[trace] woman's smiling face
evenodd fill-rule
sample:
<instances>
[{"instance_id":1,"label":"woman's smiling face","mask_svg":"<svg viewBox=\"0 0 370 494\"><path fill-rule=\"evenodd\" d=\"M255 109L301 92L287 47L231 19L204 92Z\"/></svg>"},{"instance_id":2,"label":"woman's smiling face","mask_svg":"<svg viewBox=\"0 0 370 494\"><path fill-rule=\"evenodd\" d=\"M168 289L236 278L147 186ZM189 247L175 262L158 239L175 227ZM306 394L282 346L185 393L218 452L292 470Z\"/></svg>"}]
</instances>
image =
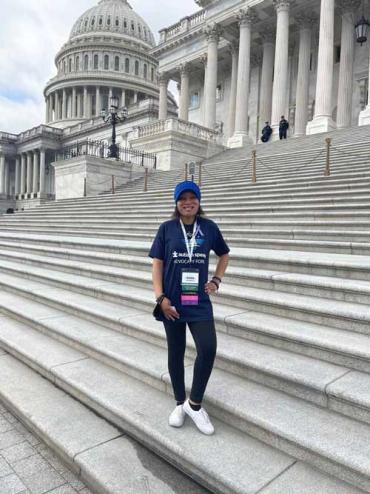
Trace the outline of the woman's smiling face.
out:
<instances>
[{"instance_id":1,"label":"woman's smiling face","mask_svg":"<svg viewBox=\"0 0 370 494\"><path fill-rule=\"evenodd\" d=\"M190 191L184 191L177 202L177 207L179 212L181 216L189 218L190 217L195 217L199 210L200 204L198 199L194 193Z\"/></svg>"}]
</instances>

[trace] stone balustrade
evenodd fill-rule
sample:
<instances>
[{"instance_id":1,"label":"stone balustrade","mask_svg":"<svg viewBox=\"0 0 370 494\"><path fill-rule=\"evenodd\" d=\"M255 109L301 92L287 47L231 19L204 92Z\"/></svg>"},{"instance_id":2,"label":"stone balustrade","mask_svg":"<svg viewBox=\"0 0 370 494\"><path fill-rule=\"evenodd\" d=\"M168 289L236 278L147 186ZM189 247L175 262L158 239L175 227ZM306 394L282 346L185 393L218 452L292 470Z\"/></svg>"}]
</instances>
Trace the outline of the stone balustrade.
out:
<instances>
[{"instance_id":1,"label":"stone balustrade","mask_svg":"<svg viewBox=\"0 0 370 494\"><path fill-rule=\"evenodd\" d=\"M160 31L160 43L164 43L172 38L173 38L179 34L182 34L186 32L199 25L204 23L206 18L206 11L202 10L190 16L185 17L175 24L171 26Z\"/></svg>"},{"instance_id":2,"label":"stone balustrade","mask_svg":"<svg viewBox=\"0 0 370 494\"><path fill-rule=\"evenodd\" d=\"M15 134L8 133L4 132L0 132L0 141L12 142L17 140L18 136Z\"/></svg>"},{"instance_id":3,"label":"stone balustrade","mask_svg":"<svg viewBox=\"0 0 370 494\"><path fill-rule=\"evenodd\" d=\"M184 134L190 137L194 137L200 139L210 142L216 142L220 137L220 133L216 131L200 125L175 118L167 118L169 119L154 122L144 126L137 127L134 131L134 138L152 137L159 134L172 131Z\"/></svg>"},{"instance_id":4,"label":"stone balustrade","mask_svg":"<svg viewBox=\"0 0 370 494\"><path fill-rule=\"evenodd\" d=\"M44 125L39 125L41 126L35 127L33 128L21 133L17 136L19 144L20 143L26 141L26 140L34 138L35 136L48 135L48 134L54 136L62 136L64 132L60 129L54 128Z\"/></svg>"}]
</instances>

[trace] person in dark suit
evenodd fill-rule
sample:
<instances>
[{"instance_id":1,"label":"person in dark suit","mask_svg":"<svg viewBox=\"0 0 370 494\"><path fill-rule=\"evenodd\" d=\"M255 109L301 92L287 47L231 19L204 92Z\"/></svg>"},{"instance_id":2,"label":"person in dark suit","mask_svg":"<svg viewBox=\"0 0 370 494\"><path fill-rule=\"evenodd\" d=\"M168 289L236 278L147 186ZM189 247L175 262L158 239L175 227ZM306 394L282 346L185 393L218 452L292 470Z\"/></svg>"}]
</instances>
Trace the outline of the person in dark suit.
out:
<instances>
[{"instance_id":1,"label":"person in dark suit","mask_svg":"<svg viewBox=\"0 0 370 494\"><path fill-rule=\"evenodd\" d=\"M272 133L272 129L268 122L265 122L265 126L262 130L262 134L261 141L264 143L268 142Z\"/></svg>"},{"instance_id":2,"label":"person in dark suit","mask_svg":"<svg viewBox=\"0 0 370 494\"><path fill-rule=\"evenodd\" d=\"M284 116L281 116L281 119L279 123L279 136L280 140L285 139L287 139L287 132L289 128L289 123L285 118Z\"/></svg>"}]
</instances>

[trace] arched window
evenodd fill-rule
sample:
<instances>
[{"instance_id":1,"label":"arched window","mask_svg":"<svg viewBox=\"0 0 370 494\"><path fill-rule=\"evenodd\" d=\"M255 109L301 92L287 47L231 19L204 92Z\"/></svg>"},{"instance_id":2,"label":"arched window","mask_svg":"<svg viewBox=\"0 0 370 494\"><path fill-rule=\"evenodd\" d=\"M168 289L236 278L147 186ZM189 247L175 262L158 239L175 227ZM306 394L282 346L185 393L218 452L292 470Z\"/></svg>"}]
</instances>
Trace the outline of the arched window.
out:
<instances>
[{"instance_id":1,"label":"arched window","mask_svg":"<svg viewBox=\"0 0 370 494\"><path fill-rule=\"evenodd\" d=\"M135 75L137 75L138 77L139 73L139 61L135 61Z\"/></svg>"},{"instance_id":2,"label":"arched window","mask_svg":"<svg viewBox=\"0 0 370 494\"><path fill-rule=\"evenodd\" d=\"M127 29L127 21L128 20L124 19L124 28Z\"/></svg>"},{"instance_id":3,"label":"arched window","mask_svg":"<svg viewBox=\"0 0 370 494\"><path fill-rule=\"evenodd\" d=\"M110 16L108 16L107 20L107 24L109 27L111 23L111 19Z\"/></svg>"},{"instance_id":4,"label":"arched window","mask_svg":"<svg viewBox=\"0 0 370 494\"><path fill-rule=\"evenodd\" d=\"M119 25L119 19L120 18L116 17L115 22L116 27L120 26Z\"/></svg>"},{"instance_id":5,"label":"arched window","mask_svg":"<svg viewBox=\"0 0 370 494\"><path fill-rule=\"evenodd\" d=\"M143 71L144 79L147 79L147 74L148 76L147 71L147 64L144 64Z\"/></svg>"},{"instance_id":6,"label":"arched window","mask_svg":"<svg viewBox=\"0 0 370 494\"><path fill-rule=\"evenodd\" d=\"M153 83L154 79L154 68L151 68L151 80Z\"/></svg>"},{"instance_id":7,"label":"arched window","mask_svg":"<svg viewBox=\"0 0 370 494\"><path fill-rule=\"evenodd\" d=\"M96 70L98 69L98 65L99 59L98 61L98 56L96 53L94 56L94 69Z\"/></svg>"},{"instance_id":8,"label":"arched window","mask_svg":"<svg viewBox=\"0 0 370 494\"><path fill-rule=\"evenodd\" d=\"M94 16L91 20L91 26L94 26L95 22L95 18Z\"/></svg>"},{"instance_id":9,"label":"arched window","mask_svg":"<svg viewBox=\"0 0 370 494\"><path fill-rule=\"evenodd\" d=\"M78 55L76 58L75 67L77 72L78 71L80 70L80 59Z\"/></svg>"},{"instance_id":10,"label":"arched window","mask_svg":"<svg viewBox=\"0 0 370 494\"><path fill-rule=\"evenodd\" d=\"M125 61L125 72L128 73L130 72L130 62L129 58L126 58Z\"/></svg>"},{"instance_id":11,"label":"arched window","mask_svg":"<svg viewBox=\"0 0 370 494\"><path fill-rule=\"evenodd\" d=\"M72 72L72 58L70 58L69 61L69 72Z\"/></svg>"},{"instance_id":12,"label":"arched window","mask_svg":"<svg viewBox=\"0 0 370 494\"><path fill-rule=\"evenodd\" d=\"M117 57L116 55L115 60L115 71L119 71L120 60L118 55Z\"/></svg>"},{"instance_id":13,"label":"arched window","mask_svg":"<svg viewBox=\"0 0 370 494\"><path fill-rule=\"evenodd\" d=\"M133 20L131 23L131 30L134 31L135 29L135 24Z\"/></svg>"},{"instance_id":14,"label":"arched window","mask_svg":"<svg viewBox=\"0 0 370 494\"><path fill-rule=\"evenodd\" d=\"M89 61L88 59L88 55L86 54L84 57L84 70L87 71L88 69L88 65Z\"/></svg>"},{"instance_id":15,"label":"arched window","mask_svg":"<svg viewBox=\"0 0 370 494\"><path fill-rule=\"evenodd\" d=\"M106 55L104 57L104 68L105 70L109 70L109 57L110 56Z\"/></svg>"}]
</instances>

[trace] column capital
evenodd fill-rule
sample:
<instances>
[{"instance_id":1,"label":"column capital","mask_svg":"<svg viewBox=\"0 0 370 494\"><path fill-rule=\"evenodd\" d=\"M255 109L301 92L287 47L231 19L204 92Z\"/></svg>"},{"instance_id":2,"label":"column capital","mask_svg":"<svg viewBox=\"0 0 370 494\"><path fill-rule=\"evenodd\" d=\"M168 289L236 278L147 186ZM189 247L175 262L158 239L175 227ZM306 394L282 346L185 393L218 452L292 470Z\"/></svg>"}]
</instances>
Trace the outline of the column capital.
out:
<instances>
[{"instance_id":1,"label":"column capital","mask_svg":"<svg viewBox=\"0 0 370 494\"><path fill-rule=\"evenodd\" d=\"M189 75L191 70L191 64L187 62L186 62L179 65L179 71L181 76Z\"/></svg>"},{"instance_id":2,"label":"column capital","mask_svg":"<svg viewBox=\"0 0 370 494\"><path fill-rule=\"evenodd\" d=\"M312 30L313 26L317 24L318 22L318 18L315 14L311 13L300 13L295 17L295 21L297 25L300 30L304 29L308 29Z\"/></svg>"},{"instance_id":3,"label":"column capital","mask_svg":"<svg viewBox=\"0 0 370 494\"><path fill-rule=\"evenodd\" d=\"M275 8L278 13L282 11L289 11L290 7L295 1L296 0L273 0L273 4Z\"/></svg>"},{"instance_id":4,"label":"column capital","mask_svg":"<svg viewBox=\"0 0 370 494\"><path fill-rule=\"evenodd\" d=\"M158 74L158 81L160 85L163 85L168 84L169 78L168 74L164 72Z\"/></svg>"},{"instance_id":5,"label":"column capital","mask_svg":"<svg viewBox=\"0 0 370 494\"><path fill-rule=\"evenodd\" d=\"M240 27L248 26L249 27L257 20L257 16L254 11L250 8L243 8L245 9L240 9L236 16Z\"/></svg>"},{"instance_id":6,"label":"column capital","mask_svg":"<svg viewBox=\"0 0 370 494\"><path fill-rule=\"evenodd\" d=\"M359 8L361 4L361 0L338 0L337 3L337 7L338 7L341 14L353 13Z\"/></svg>"},{"instance_id":7,"label":"column capital","mask_svg":"<svg viewBox=\"0 0 370 494\"><path fill-rule=\"evenodd\" d=\"M206 67L208 62L208 55L209 54L205 53L201 55L199 59L202 64L203 64L205 68Z\"/></svg>"},{"instance_id":8,"label":"column capital","mask_svg":"<svg viewBox=\"0 0 370 494\"><path fill-rule=\"evenodd\" d=\"M204 27L204 32L206 36L208 42L210 42L214 41L218 43L219 39L221 35L222 31L221 27L216 23L213 22L206 25L205 29Z\"/></svg>"}]
</instances>

